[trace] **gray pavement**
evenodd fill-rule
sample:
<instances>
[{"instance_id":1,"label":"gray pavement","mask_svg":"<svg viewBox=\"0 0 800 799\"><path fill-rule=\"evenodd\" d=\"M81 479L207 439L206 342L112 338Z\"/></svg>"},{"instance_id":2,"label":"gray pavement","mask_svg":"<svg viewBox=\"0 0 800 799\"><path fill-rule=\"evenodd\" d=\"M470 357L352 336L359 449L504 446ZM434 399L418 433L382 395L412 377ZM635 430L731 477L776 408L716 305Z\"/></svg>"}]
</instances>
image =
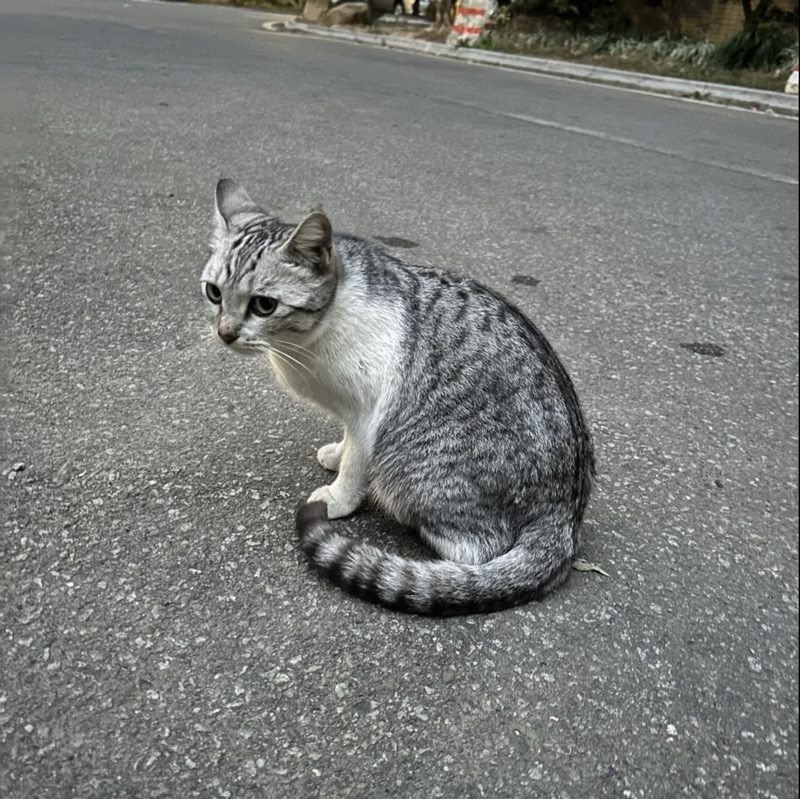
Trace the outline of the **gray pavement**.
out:
<instances>
[{"instance_id":1,"label":"gray pavement","mask_svg":"<svg viewBox=\"0 0 800 799\"><path fill-rule=\"evenodd\" d=\"M797 96L788 94L686 79L647 74L568 61L482 50L478 48L458 47L398 35L369 33L357 28L329 28L283 17L263 22L262 27L271 32L290 32L400 50L476 64L527 71L677 97L704 102L711 102L797 117L800 103Z\"/></svg>"},{"instance_id":2,"label":"gray pavement","mask_svg":"<svg viewBox=\"0 0 800 799\"><path fill-rule=\"evenodd\" d=\"M798 132L796 121L331 41L265 34L260 13L215 7L99 0L7 0L0 9L0 88L2 383L0 590L0 797L173 797L792 797L798 794L797 348ZM261 364L229 355L203 342L204 310L199 287L215 182L222 175L238 178L286 219L322 200L338 229L384 239L408 259L457 267L504 293L529 313L557 348L574 378L596 439L600 476L584 532L584 557L610 574L580 573L547 601L491 616L437 621L393 614L345 596L310 572L295 546L292 523L295 505L325 478L313 452L337 433L332 424L280 394ZM421 549L377 511L368 508L342 525L402 552Z\"/></svg>"}]
</instances>

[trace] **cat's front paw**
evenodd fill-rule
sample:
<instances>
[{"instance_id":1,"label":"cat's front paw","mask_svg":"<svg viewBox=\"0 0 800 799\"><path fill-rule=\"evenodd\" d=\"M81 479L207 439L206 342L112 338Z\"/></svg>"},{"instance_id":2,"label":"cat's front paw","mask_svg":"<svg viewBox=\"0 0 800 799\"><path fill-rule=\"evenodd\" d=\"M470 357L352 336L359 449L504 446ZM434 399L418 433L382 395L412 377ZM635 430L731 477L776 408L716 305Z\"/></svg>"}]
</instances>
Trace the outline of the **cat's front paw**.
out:
<instances>
[{"instance_id":1,"label":"cat's front paw","mask_svg":"<svg viewBox=\"0 0 800 799\"><path fill-rule=\"evenodd\" d=\"M309 503L320 501L325 503L327 507L327 515L329 519L334 519L343 517L349 515L355 511L360 504L363 497L359 494L349 495L333 483L332 485L327 486L323 486L314 491L310 496L307 501Z\"/></svg>"},{"instance_id":2,"label":"cat's front paw","mask_svg":"<svg viewBox=\"0 0 800 799\"><path fill-rule=\"evenodd\" d=\"M344 447L342 442L326 444L318 450L317 455L318 462L326 469L335 472L339 471Z\"/></svg>"}]
</instances>

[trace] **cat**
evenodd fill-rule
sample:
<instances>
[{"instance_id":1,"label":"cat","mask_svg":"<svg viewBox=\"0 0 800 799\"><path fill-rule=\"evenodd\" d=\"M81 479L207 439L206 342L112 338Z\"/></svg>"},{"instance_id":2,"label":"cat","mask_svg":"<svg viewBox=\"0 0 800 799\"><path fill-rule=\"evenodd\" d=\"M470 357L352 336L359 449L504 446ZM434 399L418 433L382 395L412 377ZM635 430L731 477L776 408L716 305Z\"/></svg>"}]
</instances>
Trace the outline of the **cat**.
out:
<instances>
[{"instance_id":1,"label":"cat","mask_svg":"<svg viewBox=\"0 0 800 799\"><path fill-rule=\"evenodd\" d=\"M283 223L256 205L244 189L226 178L218 183L211 254L202 275L202 288L213 314L212 328L218 340L236 353L267 355L279 385L298 397L317 406L344 425L343 440L319 448L318 462L337 477L314 491L296 513L301 548L320 571L348 592L390 608L426 615L451 615L500 610L542 597L567 579L595 473L593 446L572 382L548 341L516 307L478 281L441 269L406 264L376 244L348 235L334 234L328 217L317 208L296 225ZM441 560L408 560L336 533L330 521L353 513L369 494L403 525L413 528Z\"/></svg>"}]
</instances>

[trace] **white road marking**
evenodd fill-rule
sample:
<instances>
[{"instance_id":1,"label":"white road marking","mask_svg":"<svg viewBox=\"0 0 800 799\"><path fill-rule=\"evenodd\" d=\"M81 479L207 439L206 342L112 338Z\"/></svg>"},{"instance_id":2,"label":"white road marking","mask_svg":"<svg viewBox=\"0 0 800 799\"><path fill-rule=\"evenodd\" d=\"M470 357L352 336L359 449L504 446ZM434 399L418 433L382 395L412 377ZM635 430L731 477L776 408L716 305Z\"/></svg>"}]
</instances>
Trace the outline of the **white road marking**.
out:
<instances>
[{"instance_id":1,"label":"white road marking","mask_svg":"<svg viewBox=\"0 0 800 799\"><path fill-rule=\"evenodd\" d=\"M797 178L780 175L752 168L730 164L710 159L695 158L679 151L659 147L621 136L521 114L509 113L486 108L477 103L440 97L439 101L476 109L491 115L519 121L627 146L637 149L679 159L691 163L699 164L794 186L800 185Z\"/></svg>"}]
</instances>

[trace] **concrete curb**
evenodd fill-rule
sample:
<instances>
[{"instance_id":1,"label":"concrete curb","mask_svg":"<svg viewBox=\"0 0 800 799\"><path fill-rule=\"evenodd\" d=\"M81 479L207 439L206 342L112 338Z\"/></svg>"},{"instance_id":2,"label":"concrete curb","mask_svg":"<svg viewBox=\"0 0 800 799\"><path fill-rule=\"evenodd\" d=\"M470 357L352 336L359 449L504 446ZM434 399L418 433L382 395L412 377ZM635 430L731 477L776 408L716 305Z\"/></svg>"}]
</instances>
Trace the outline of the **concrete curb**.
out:
<instances>
[{"instance_id":1,"label":"concrete curb","mask_svg":"<svg viewBox=\"0 0 800 799\"><path fill-rule=\"evenodd\" d=\"M464 48L455 48L442 44L386 35L380 35L348 30L326 28L297 21L263 24L262 28L275 32L282 30L407 51L464 61L468 63L490 65L588 81L674 97L686 98L771 112L798 118L800 103L797 96L698 81L684 80L599 67L583 64Z\"/></svg>"}]
</instances>

